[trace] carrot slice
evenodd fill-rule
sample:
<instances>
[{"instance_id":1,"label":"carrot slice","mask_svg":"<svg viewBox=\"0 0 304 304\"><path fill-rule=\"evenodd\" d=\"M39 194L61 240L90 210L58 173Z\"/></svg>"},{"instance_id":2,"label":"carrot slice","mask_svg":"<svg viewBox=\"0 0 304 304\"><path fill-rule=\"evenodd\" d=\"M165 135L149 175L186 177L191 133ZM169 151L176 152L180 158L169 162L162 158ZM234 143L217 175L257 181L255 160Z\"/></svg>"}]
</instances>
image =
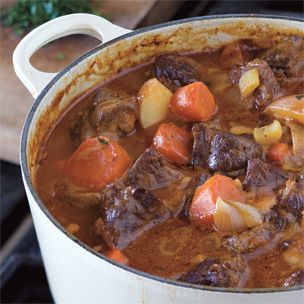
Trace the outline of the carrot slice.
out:
<instances>
[{"instance_id":1,"label":"carrot slice","mask_svg":"<svg viewBox=\"0 0 304 304\"><path fill-rule=\"evenodd\" d=\"M192 141L192 137L191 133L184 129L178 127L171 123L164 123L159 126L154 138L152 146L169 160L176 163L181 164L185 164L189 163L190 159L190 153Z\"/></svg>"},{"instance_id":2,"label":"carrot slice","mask_svg":"<svg viewBox=\"0 0 304 304\"><path fill-rule=\"evenodd\" d=\"M216 202L218 197L220 197L225 201L230 201L245 202L245 197L242 191L237 186L233 179L222 175L215 175L210 178L203 184L196 189L189 211L190 219L192 221L202 228L208 228L214 223L213 216L215 209Z\"/></svg>"},{"instance_id":3,"label":"carrot slice","mask_svg":"<svg viewBox=\"0 0 304 304\"><path fill-rule=\"evenodd\" d=\"M128 259L120 250L116 249L112 249L104 253L104 255L111 259L112 259L119 263L126 265L128 265L129 261Z\"/></svg>"},{"instance_id":4,"label":"carrot slice","mask_svg":"<svg viewBox=\"0 0 304 304\"><path fill-rule=\"evenodd\" d=\"M278 165L282 165L283 164L286 157L290 152L290 148L288 144L284 143L278 143L271 145L268 149L266 155L269 160L274 163Z\"/></svg>"},{"instance_id":5,"label":"carrot slice","mask_svg":"<svg viewBox=\"0 0 304 304\"><path fill-rule=\"evenodd\" d=\"M216 111L216 105L215 100L213 95L205 84L201 82L195 82L183 87L182 87L175 92L171 98L170 103L171 112L175 115L186 120L197 121L195 122L205 121L209 120Z\"/></svg>"},{"instance_id":6,"label":"carrot slice","mask_svg":"<svg viewBox=\"0 0 304 304\"><path fill-rule=\"evenodd\" d=\"M100 137L86 139L66 161L63 168L63 172L71 181L74 185L89 191L99 191L107 184L121 177L131 163L130 157L129 157L127 152L117 143L109 140L105 137L99 136Z\"/></svg>"}]
</instances>

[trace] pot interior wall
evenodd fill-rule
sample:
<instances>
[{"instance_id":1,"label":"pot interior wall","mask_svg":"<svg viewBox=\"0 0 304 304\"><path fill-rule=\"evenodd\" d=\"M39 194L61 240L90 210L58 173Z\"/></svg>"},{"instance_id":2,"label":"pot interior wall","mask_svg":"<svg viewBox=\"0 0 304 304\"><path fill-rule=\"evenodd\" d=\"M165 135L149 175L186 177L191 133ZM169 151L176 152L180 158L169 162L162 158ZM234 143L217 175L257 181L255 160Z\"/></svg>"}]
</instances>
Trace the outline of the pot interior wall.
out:
<instances>
[{"instance_id":1,"label":"pot interior wall","mask_svg":"<svg viewBox=\"0 0 304 304\"><path fill-rule=\"evenodd\" d=\"M182 52L196 52L219 47L230 42L241 39L253 39L256 43L276 40L285 35L303 34L303 24L299 21L251 17L226 17L211 19L197 19L180 23L174 23L163 26L155 26L149 29L145 29L126 35L123 39L119 38L86 54L56 76L40 95L34 104L27 122L28 126L24 130L25 134L22 136L27 136L27 163L32 182L35 184L35 169L39 161L39 152L48 135L62 114L86 91L112 78L118 73L138 65L151 61L152 57L160 53L177 51Z\"/></svg>"}]
</instances>

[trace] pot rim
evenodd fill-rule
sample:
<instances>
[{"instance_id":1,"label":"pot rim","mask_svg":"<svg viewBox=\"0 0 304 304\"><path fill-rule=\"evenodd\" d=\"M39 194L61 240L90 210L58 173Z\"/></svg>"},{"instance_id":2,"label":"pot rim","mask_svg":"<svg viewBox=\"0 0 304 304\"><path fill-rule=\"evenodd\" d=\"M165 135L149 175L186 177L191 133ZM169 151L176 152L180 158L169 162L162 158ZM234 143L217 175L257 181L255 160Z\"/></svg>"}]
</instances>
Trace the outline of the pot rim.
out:
<instances>
[{"instance_id":1,"label":"pot rim","mask_svg":"<svg viewBox=\"0 0 304 304\"><path fill-rule=\"evenodd\" d=\"M75 237L69 234L66 230L49 211L40 199L32 183L27 162L27 147L29 130L36 110L45 96L52 87L58 81L74 67L90 56L111 45L121 40L154 30L181 24L203 20L217 19L252 18L275 19L304 22L303 18L279 15L257 14L228 14L224 15L214 15L194 17L171 21L138 29L113 39L92 49L75 60L59 72L45 87L40 93L33 103L26 118L22 131L20 147L20 161L21 169L29 190L36 203L51 223L71 240L84 249L88 254L92 254L97 257L133 274L140 276L159 282L179 287L183 287L196 290L248 294L255 294L294 291L304 289L303 285L289 288L235 288L213 287L183 282L165 278L147 273L125 265L118 263L95 251L90 247Z\"/></svg>"}]
</instances>

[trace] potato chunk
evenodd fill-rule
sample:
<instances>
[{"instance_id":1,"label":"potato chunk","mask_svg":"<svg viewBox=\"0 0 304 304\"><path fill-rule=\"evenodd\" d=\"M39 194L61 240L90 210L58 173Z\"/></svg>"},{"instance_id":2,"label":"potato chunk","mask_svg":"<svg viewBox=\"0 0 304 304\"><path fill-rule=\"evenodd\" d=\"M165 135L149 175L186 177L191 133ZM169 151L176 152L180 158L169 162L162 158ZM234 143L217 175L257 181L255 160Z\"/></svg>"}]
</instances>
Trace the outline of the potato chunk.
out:
<instances>
[{"instance_id":1,"label":"potato chunk","mask_svg":"<svg viewBox=\"0 0 304 304\"><path fill-rule=\"evenodd\" d=\"M154 78L145 82L141 87L138 93L139 113L139 119L142 126L145 129L160 122L166 118L168 111L168 107L172 94L170 91L155 78Z\"/></svg>"}]
</instances>

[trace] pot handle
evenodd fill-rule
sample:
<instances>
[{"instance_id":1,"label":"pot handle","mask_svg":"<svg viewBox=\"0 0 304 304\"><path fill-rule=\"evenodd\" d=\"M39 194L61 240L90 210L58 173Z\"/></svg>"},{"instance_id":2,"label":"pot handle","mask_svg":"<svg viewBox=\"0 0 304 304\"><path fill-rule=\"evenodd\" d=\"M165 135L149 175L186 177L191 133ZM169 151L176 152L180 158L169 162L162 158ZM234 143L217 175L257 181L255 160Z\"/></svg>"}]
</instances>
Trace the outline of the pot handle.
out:
<instances>
[{"instance_id":1,"label":"pot handle","mask_svg":"<svg viewBox=\"0 0 304 304\"><path fill-rule=\"evenodd\" d=\"M17 46L13 54L13 63L16 74L35 99L49 81L55 77L56 73L48 73L40 71L33 67L30 62L31 56L40 48L49 42L62 37L74 34L85 34L90 35L99 39L104 43L131 31L129 30L115 25L103 18L95 15L79 13L81 14L71 14L56 18L36 28L24 37Z\"/></svg>"}]
</instances>

